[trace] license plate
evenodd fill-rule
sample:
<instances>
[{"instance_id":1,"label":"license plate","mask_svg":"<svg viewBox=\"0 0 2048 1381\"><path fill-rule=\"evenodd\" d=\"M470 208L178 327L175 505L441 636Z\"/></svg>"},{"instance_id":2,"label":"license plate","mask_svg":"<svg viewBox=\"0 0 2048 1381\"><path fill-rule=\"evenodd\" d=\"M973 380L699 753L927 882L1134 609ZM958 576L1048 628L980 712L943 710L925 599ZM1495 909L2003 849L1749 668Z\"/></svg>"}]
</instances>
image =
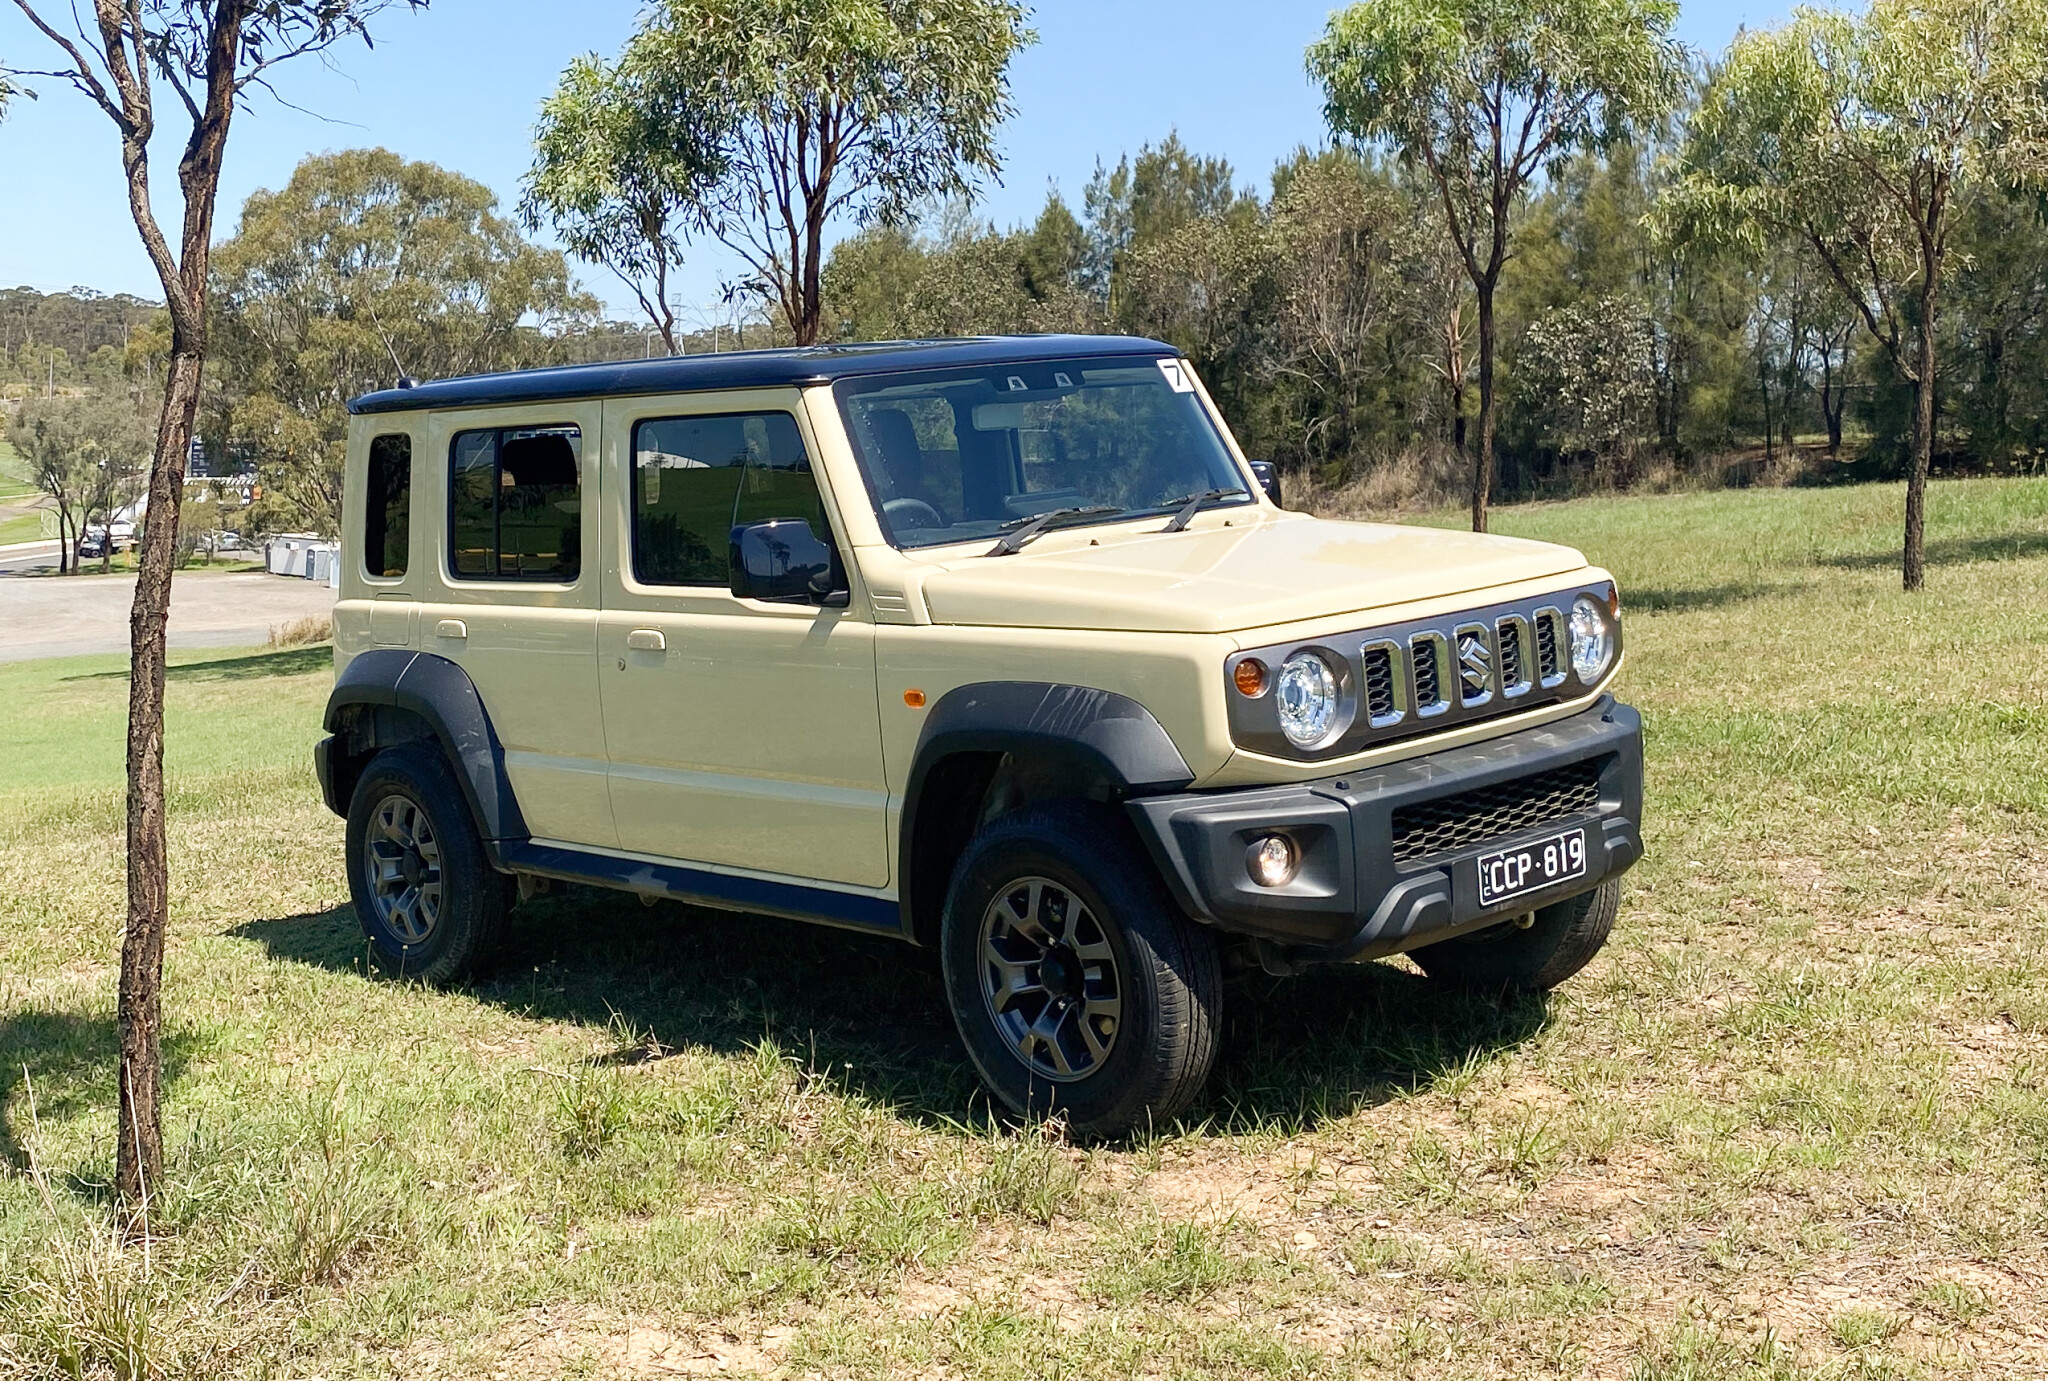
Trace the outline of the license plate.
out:
<instances>
[{"instance_id":1,"label":"license plate","mask_svg":"<svg viewBox=\"0 0 2048 1381\"><path fill-rule=\"evenodd\" d=\"M1588 863L1584 829L1573 829L1521 847L1483 855L1477 860L1481 907L1489 907L1525 894L1536 892L1586 874Z\"/></svg>"}]
</instances>

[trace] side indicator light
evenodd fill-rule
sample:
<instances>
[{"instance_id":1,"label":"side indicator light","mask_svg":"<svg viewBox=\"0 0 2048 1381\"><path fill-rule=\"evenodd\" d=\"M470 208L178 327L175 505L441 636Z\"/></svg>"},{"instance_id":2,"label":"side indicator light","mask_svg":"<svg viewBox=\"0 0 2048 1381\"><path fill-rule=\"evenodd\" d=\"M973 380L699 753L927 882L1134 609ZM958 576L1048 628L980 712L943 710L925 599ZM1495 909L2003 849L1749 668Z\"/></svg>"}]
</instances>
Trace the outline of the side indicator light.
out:
<instances>
[{"instance_id":1,"label":"side indicator light","mask_svg":"<svg viewBox=\"0 0 2048 1381\"><path fill-rule=\"evenodd\" d=\"M927 703L926 694L920 689L907 689L903 694L903 700L906 706L915 709L922 709Z\"/></svg>"}]
</instances>

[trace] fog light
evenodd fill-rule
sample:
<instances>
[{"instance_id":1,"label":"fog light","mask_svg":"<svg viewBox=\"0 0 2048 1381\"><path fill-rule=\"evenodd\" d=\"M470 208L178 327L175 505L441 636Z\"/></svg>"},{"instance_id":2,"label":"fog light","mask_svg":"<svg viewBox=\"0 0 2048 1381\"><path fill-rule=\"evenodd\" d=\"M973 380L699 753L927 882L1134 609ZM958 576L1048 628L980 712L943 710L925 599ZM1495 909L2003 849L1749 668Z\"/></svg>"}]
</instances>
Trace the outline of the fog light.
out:
<instances>
[{"instance_id":1,"label":"fog light","mask_svg":"<svg viewBox=\"0 0 2048 1381\"><path fill-rule=\"evenodd\" d=\"M1293 879L1297 869L1298 861L1294 843L1284 835L1272 834L1259 837L1252 842L1247 851L1247 868L1249 876L1259 886L1271 888L1283 886Z\"/></svg>"}]
</instances>

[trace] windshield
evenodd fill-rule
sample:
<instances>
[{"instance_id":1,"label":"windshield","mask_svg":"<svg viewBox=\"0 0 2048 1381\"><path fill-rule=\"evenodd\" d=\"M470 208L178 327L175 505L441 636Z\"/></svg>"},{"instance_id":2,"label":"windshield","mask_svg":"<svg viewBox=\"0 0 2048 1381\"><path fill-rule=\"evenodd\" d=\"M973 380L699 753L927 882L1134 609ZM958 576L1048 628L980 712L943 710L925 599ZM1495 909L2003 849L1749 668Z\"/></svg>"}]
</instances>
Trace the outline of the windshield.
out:
<instances>
[{"instance_id":1,"label":"windshield","mask_svg":"<svg viewBox=\"0 0 2048 1381\"><path fill-rule=\"evenodd\" d=\"M899 548L921 547L990 537L1054 510L1092 510L1070 516L1076 523L1175 511L1207 490L1234 491L1218 503L1251 503L1247 482L1199 399L1181 360L1123 358L1083 358L852 378L835 385L845 420L888 538Z\"/></svg>"}]
</instances>

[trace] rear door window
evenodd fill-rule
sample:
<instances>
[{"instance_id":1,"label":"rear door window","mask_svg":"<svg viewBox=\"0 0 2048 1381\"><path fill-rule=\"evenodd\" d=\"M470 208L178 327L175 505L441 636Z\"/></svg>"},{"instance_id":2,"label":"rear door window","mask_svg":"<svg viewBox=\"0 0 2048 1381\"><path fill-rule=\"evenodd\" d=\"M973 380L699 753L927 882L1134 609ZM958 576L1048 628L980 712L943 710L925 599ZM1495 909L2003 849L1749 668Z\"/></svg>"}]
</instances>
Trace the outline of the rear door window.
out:
<instances>
[{"instance_id":1,"label":"rear door window","mask_svg":"<svg viewBox=\"0 0 2048 1381\"><path fill-rule=\"evenodd\" d=\"M450 572L457 579L573 582L579 577L581 553L581 429L572 425L464 431L456 435L451 446L450 497Z\"/></svg>"}]
</instances>

